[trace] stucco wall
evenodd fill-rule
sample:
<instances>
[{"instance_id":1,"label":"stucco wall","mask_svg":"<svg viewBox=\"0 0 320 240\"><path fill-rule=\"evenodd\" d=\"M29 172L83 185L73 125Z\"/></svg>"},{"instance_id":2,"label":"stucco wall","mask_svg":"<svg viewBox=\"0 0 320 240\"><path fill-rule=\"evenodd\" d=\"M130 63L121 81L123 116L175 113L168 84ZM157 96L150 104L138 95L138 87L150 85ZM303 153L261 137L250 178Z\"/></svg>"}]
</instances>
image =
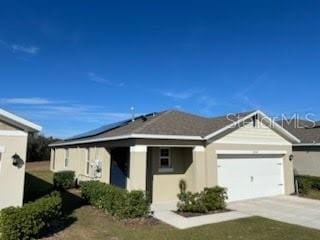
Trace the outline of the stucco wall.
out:
<instances>
[{"instance_id":1,"label":"stucco wall","mask_svg":"<svg viewBox=\"0 0 320 240\"><path fill-rule=\"evenodd\" d=\"M153 148L148 148L151 153L149 156L151 157L153 178L153 202L166 202L174 200L177 200L177 195L179 192L179 181L182 179L186 180L188 188L192 188L193 184L192 171L192 148L171 148L172 171L166 173L159 171L160 163L159 157L160 157L160 147L151 147Z\"/></svg>"},{"instance_id":2,"label":"stucco wall","mask_svg":"<svg viewBox=\"0 0 320 240\"><path fill-rule=\"evenodd\" d=\"M75 171L76 177L77 178L82 181L87 180L91 180L94 176L93 169L93 165L96 159L102 161L102 169L101 178L97 179L103 182L109 183L110 177L110 155L108 150L104 147L99 147L93 146L91 147L72 147L68 148L69 150L69 163L67 167L65 167L66 149L64 148L53 148L51 151L51 161L50 165L52 171L57 172L66 170L70 170ZM89 151L90 161L90 167L88 176L86 173L86 167L87 151Z\"/></svg>"},{"instance_id":3,"label":"stucco wall","mask_svg":"<svg viewBox=\"0 0 320 240\"><path fill-rule=\"evenodd\" d=\"M12 206L21 206L23 201L24 184L25 170L26 152L27 144L27 134L24 136L0 136L0 147L4 148L0 169L0 209L5 207ZM13 166L12 156L17 153L25 163L21 167Z\"/></svg>"},{"instance_id":4,"label":"stucco wall","mask_svg":"<svg viewBox=\"0 0 320 240\"><path fill-rule=\"evenodd\" d=\"M304 175L319 176L320 178L320 149L318 150L312 150L310 151L306 150L302 150L298 151L294 150L293 155L294 155L293 162L295 173L300 175Z\"/></svg>"}]
</instances>

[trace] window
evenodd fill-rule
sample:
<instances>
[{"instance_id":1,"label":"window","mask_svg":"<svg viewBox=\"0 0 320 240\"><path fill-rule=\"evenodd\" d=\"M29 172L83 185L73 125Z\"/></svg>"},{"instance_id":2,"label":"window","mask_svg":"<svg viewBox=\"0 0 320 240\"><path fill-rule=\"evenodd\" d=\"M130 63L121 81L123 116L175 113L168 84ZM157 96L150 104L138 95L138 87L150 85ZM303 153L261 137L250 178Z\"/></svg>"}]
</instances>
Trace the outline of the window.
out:
<instances>
[{"instance_id":1,"label":"window","mask_svg":"<svg viewBox=\"0 0 320 240\"><path fill-rule=\"evenodd\" d=\"M1 152L0 150L0 171L1 173L2 161L3 152Z\"/></svg>"},{"instance_id":2,"label":"window","mask_svg":"<svg viewBox=\"0 0 320 240\"><path fill-rule=\"evenodd\" d=\"M55 167L55 149L52 149L52 168L54 171Z\"/></svg>"},{"instance_id":3,"label":"window","mask_svg":"<svg viewBox=\"0 0 320 240\"><path fill-rule=\"evenodd\" d=\"M160 151L160 169L165 169L170 170L172 168L171 164L170 153L170 149L168 148L161 148Z\"/></svg>"},{"instance_id":4,"label":"window","mask_svg":"<svg viewBox=\"0 0 320 240\"><path fill-rule=\"evenodd\" d=\"M65 167L68 167L69 163L69 149L65 149Z\"/></svg>"},{"instance_id":5,"label":"window","mask_svg":"<svg viewBox=\"0 0 320 240\"><path fill-rule=\"evenodd\" d=\"M88 147L86 150L86 170L85 171L86 175L89 175L90 171L90 150Z\"/></svg>"}]
</instances>

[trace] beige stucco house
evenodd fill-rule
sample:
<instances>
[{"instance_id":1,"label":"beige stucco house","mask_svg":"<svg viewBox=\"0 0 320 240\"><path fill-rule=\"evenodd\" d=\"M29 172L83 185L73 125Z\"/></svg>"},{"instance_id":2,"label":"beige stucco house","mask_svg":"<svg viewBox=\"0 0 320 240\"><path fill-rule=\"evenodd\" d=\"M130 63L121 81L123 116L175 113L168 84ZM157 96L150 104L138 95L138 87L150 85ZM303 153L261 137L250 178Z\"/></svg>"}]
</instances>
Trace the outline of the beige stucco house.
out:
<instances>
[{"instance_id":1,"label":"beige stucco house","mask_svg":"<svg viewBox=\"0 0 320 240\"><path fill-rule=\"evenodd\" d=\"M0 209L10 206L21 206L23 202L25 168L27 145L28 133L36 132L41 130L41 127L2 109L0 109Z\"/></svg>"},{"instance_id":2,"label":"beige stucco house","mask_svg":"<svg viewBox=\"0 0 320 240\"><path fill-rule=\"evenodd\" d=\"M219 186L226 187L230 201L293 193L294 189L292 154L292 144L300 141L279 125L275 123L261 111L254 111L245 113L231 114L222 117L208 118L173 110L150 114L107 126L51 145L51 170L55 172L65 170L74 170L79 181L94 179L131 190L136 189L145 190L152 199L152 203L176 203L179 190L178 183L183 178L187 184L187 189L194 192L202 190L206 187Z\"/></svg>"},{"instance_id":3,"label":"beige stucco house","mask_svg":"<svg viewBox=\"0 0 320 240\"><path fill-rule=\"evenodd\" d=\"M285 121L280 124L290 132L302 141L299 143L293 144L293 154L294 156L293 161L295 174L300 175L304 175L315 176L320 177L320 122L311 121L311 120L292 119L291 121Z\"/></svg>"}]
</instances>

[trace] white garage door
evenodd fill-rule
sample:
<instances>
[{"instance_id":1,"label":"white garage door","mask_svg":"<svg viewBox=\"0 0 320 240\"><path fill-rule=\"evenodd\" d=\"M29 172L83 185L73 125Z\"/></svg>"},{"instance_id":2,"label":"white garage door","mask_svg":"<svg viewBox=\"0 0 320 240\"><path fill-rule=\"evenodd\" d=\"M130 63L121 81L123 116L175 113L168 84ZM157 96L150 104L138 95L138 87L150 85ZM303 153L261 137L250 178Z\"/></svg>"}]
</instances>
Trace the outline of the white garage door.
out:
<instances>
[{"instance_id":1,"label":"white garage door","mask_svg":"<svg viewBox=\"0 0 320 240\"><path fill-rule=\"evenodd\" d=\"M218 185L227 188L228 197L228 201L234 201L262 197L279 195L284 194L283 165L282 167L283 159L279 156L260 156L256 155L252 156L226 155L223 155L218 157Z\"/></svg>"}]
</instances>

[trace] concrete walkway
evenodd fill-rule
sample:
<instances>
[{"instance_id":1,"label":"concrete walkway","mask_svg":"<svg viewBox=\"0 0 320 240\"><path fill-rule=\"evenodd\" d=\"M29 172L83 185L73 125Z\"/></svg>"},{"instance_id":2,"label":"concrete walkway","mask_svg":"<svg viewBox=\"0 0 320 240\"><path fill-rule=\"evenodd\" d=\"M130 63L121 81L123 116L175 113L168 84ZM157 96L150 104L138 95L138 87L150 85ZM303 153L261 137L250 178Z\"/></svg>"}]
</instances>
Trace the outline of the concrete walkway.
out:
<instances>
[{"instance_id":1,"label":"concrete walkway","mask_svg":"<svg viewBox=\"0 0 320 240\"><path fill-rule=\"evenodd\" d=\"M231 211L229 212L206 215L194 217L189 217L189 218L181 216L177 214L172 211L173 207L167 208L166 209L166 205L160 206L162 205L158 205L155 207L154 205L152 208L154 212L154 217L159 220L179 229L185 229L193 227L195 227L203 225L216 223L244 218L250 217L250 215L242 213L235 211Z\"/></svg>"},{"instance_id":2,"label":"concrete walkway","mask_svg":"<svg viewBox=\"0 0 320 240\"><path fill-rule=\"evenodd\" d=\"M265 198L233 202L228 204L228 208L250 215L254 215L288 223L293 224L299 225L320 230L320 201L316 200L307 199L294 196L278 196L276 197Z\"/></svg>"}]
</instances>

